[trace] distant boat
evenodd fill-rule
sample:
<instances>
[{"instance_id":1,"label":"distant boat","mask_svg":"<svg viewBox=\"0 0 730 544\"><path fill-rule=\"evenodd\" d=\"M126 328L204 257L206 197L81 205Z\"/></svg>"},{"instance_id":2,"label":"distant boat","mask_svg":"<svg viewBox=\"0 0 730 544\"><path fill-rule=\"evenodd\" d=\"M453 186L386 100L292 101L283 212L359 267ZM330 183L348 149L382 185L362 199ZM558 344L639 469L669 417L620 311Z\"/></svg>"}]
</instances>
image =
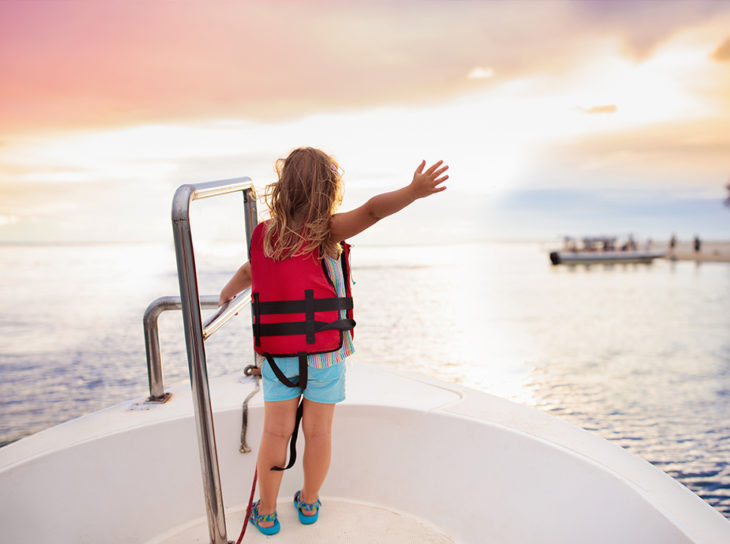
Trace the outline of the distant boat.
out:
<instances>
[{"instance_id":1,"label":"distant boat","mask_svg":"<svg viewBox=\"0 0 730 544\"><path fill-rule=\"evenodd\" d=\"M597 252L593 253L587 252L579 252L551 251L549 256L553 265L566 264L597 264L602 263L606 264L615 263L650 263L657 258L661 258L665 256L665 252L659 251L625 251Z\"/></svg>"},{"instance_id":2,"label":"distant boat","mask_svg":"<svg viewBox=\"0 0 730 544\"><path fill-rule=\"evenodd\" d=\"M560 250L554 250L549 253L550 260L553 265L566 264L596 264L627 263L640 263L649 264L655 259L665 257L665 251L650 250L650 242L645 250L639 250L631 236L620 247L616 242L616 237L601 236L597 237L586 237L582 239L583 245L579 248L574 239L570 237L564 238L564 248Z\"/></svg>"}]
</instances>

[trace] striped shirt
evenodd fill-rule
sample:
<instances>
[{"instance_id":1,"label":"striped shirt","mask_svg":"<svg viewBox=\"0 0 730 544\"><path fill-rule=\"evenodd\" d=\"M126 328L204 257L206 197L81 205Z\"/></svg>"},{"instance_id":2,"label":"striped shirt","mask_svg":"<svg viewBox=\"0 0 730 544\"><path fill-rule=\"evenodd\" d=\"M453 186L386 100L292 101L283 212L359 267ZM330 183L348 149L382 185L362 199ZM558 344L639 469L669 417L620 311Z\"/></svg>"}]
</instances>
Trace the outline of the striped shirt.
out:
<instances>
[{"instance_id":1,"label":"striped shirt","mask_svg":"<svg viewBox=\"0 0 730 544\"><path fill-rule=\"evenodd\" d=\"M351 330L342 332L343 342L339 350L318 354L312 354L308 355L308 366L319 369L329 367L344 361L348 356L354 354L354 347ZM325 255L324 263L329 276L333 281L336 293L338 297L347 297L346 287L340 259L345 257L343 252L340 257L336 259ZM260 367L267 360L264 356L257 353L256 358L257 363ZM346 318L346 311L340 311L340 318Z\"/></svg>"}]
</instances>

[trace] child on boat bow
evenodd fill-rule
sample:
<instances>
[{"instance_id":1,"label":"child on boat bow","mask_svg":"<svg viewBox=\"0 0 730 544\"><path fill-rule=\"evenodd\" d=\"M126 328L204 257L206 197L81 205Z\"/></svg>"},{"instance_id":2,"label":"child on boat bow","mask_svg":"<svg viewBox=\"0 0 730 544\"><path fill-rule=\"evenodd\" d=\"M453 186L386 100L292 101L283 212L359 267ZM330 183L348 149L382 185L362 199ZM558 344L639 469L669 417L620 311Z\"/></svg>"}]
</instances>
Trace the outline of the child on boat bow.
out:
<instances>
[{"instance_id":1,"label":"child on boat bow","mask_svg":"<svg viewBox=\"0 0 730 544\"><path fill-rule=\"evenodd\" d=\"M242 265L221 291L219 304L223 304L251 285L252 289L253 328L257 365L261 366L264 396L264 426L257 463L261 496L251 509L250 520L263 534L276 534L280 529L276 508L283 470L293 464L296 435L300 418L305 440L303 462L304 480L302 489L295 494L294 502L301 524L311 524L317 520L320 506L319 494L330 465L332 427L335 405L345 399L345 358L354 352L352 331L354 327L349 268L349 246L345 241L421 198L443 191L447 167L441 160L427 168L423 160L415 171L411 182L400 189L375 196L355 210L336 214L343 197L343 184L339 167L331 156L315 148L298 148L276 163L278 181L267 187L266 198L271 218L257 226L251 238L249 261ZM289 465L285 467L287 443L291 436L292 446Z\"/></svg>"}]
</instances>

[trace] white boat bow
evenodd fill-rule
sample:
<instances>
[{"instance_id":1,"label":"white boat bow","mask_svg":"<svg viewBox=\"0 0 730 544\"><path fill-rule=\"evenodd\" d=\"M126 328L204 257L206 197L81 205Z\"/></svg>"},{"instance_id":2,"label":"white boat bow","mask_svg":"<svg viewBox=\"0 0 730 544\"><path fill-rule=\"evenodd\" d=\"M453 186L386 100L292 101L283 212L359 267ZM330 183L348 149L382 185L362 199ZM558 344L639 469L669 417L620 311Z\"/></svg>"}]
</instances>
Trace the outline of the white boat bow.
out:
<instances>
[{"instance_id":1,"label":"white boat bow","mask_svg":"<svg viewBox=\"0 0 730 544\"><path fill-rule=\"evenodd\" d=\"M730 522L693 493L652 465L600 437L539 411L474 390L359 363L348 370L348 399L336 409L332 466L322 492L323 508L317 525L304 527L296 521L290 499L301 484L301 460L284 477L279 508L283 531L270 539L280 542L323 542L616 543L730 543ZM190 387L183 385L172 390L172 398L165 404L147 404L143 399L124 403L46 430L0 449L1 524L4 542L139 543L209 542ZM248 438L253 453L240 454L241 401L254 389L253 379L233 375L211 380L211 393L229 540L238 536L248 499L263 416L262 395L256 395L250 402ZM264 541L264 537L250 527L244 542Z\"/></svg>"}]
</instances>

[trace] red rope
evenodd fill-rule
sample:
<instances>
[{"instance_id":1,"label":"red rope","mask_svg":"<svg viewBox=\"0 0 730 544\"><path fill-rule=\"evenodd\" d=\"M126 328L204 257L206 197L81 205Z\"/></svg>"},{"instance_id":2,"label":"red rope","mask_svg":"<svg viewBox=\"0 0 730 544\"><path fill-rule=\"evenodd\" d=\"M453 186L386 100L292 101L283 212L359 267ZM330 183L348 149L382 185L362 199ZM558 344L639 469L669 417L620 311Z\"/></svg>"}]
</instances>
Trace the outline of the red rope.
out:
<instances>
[{"instance_id":1,"label":"red rope","mask_svg":"<svg viewBox=\"0 0 730 544\"><path fill-rule=\"evenodd\" d=\"M254 476L248 505L242 529L236 544L241 544L243 538L246 531L247 526L252 508L253 501L257 480L257 468L256 468Z\"/></svg>"}]
</instances>

